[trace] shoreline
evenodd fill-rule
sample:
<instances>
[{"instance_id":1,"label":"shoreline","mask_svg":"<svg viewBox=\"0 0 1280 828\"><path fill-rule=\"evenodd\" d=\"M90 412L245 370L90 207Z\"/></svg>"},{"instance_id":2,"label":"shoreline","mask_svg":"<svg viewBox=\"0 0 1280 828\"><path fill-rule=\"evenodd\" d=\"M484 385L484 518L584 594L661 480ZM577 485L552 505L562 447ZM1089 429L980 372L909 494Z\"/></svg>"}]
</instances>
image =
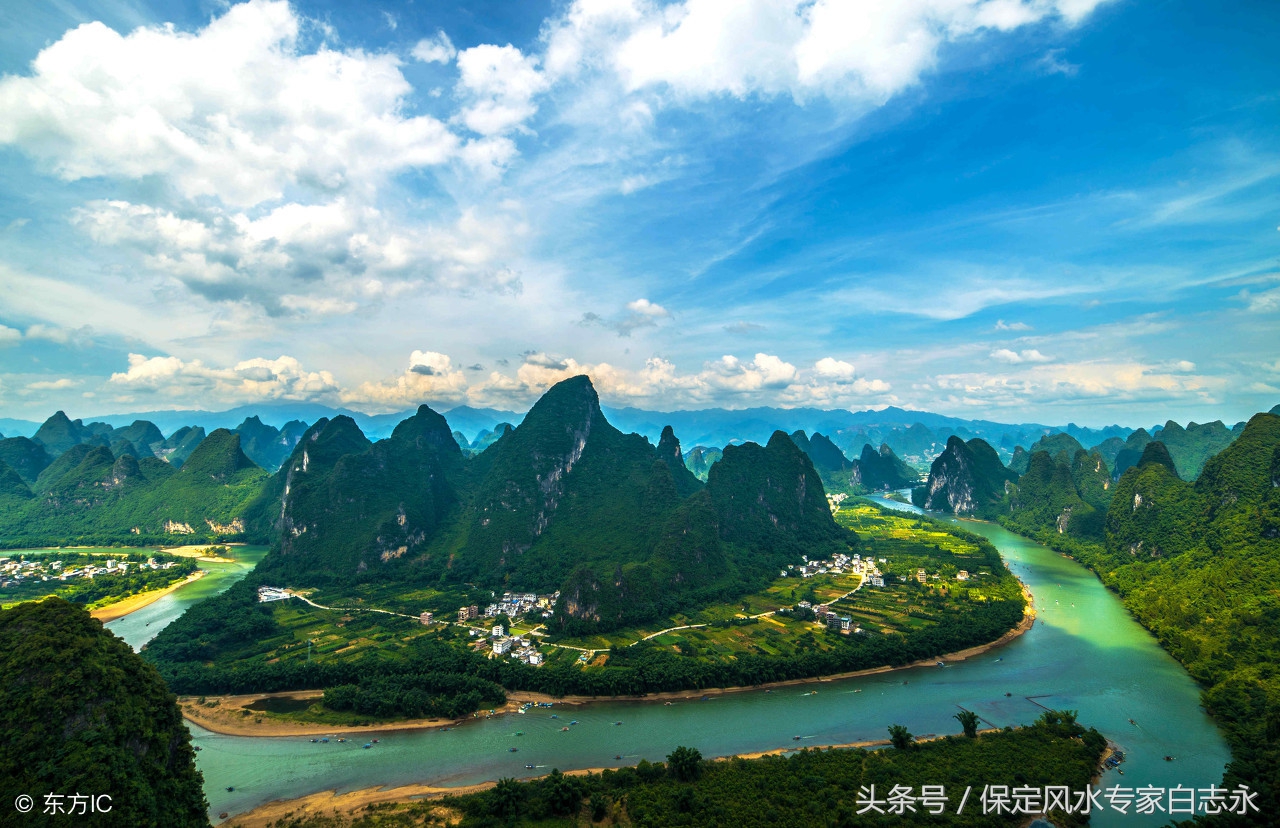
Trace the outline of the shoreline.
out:
<instances>
[{"instance_id":1,"label":"shoreline","mask_svg":"<svg viewBox=\"0 0 1280 828\"><path fill-rule=\"evenodd\" d=\"M507 703L492 715L513 714L525 702L580 705L602 702L651 702L699 699L703 697L836 681L935 665L938 661L953 662L963 661L1007 644L1031 629L1036 619L1032 593L1023 583L1022 590L1027 600L1026 612L1018 624L994 641L900 666L884 666L824 676L787 680L756 685L661 692L644 695L610 696L555 696L529 691L510 691L507 695ZM206 730L223 735L251 737L281 737L402 731L459 726L474 718L428 720L422 719L362 726L344 726L276 721L223 721L223 717L211 716L196 706L195 697L185 696L178 699L184 719ZM244 709L243 705L260 699L289 697L301 699L321 697L323 690L301 690L233 696L207 696L221 704L238 705L235 709ZM234 714L251 720L253 715Z\"/></svg>"},{"instance_id":2,"label":"shoreline","mask_svg":"<svg viewBox=\"0 0 1280 828\"><path fill-rule=\"evenodd\" d=\"M445 796L465 795L490 789L497 784L492 781L468 785L448 786L417 783L393 787L373 786L340 793L331 789L291 799L272 800L241 814L230 816L223 824L240 828L267 828L273 823L291 817L326 815L336 813L355 816L357 811L373 805L419 801ZM705 761L724 762L736 759L753 760L773 755L783 755L809 749L827 750L834 749L844 750L887 746L892 743L886 739L827 745L807 745L802 748L788 747L711 758ZM617 767L595 767L562 771L567 776L582 776L617 770ZM916 739L916 743L925 743L948 738L949 734L930 734ZM541 774L518 778L522 783L547 775ZM978 735L995 732L995 728L979 729Z\"/></svg>"},{"instance_id":3,"label":"shoreline","mask_svg":"<svg viewBox=\"0 0 1280 828\"><path fill-rule=\"evenodd\" d=\"M105 624L126 616L185 586L198 580L206 574L206 570L199 570L182 580L163 588L139 593L91 611L89 615Z\"/></svg>"}]
</instances>

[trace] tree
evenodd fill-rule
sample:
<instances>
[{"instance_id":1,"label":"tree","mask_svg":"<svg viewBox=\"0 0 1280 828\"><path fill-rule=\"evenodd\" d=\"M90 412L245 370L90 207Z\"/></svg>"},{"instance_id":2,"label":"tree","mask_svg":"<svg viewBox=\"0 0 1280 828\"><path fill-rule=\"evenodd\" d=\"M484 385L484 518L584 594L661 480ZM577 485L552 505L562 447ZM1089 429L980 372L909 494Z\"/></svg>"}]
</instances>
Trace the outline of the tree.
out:
<instances>
[{"instance_id":1,"label":"tree","mask_svg":"<svg viewBox=\"0 0 1280 828\"><path fill-rule=\"evenodd\" d=\"M498 816L512 818L519 814L525 802L526 792L525 788L513 778L501 778L492 791L493 812Z\"/></svg>"},{"instance_id":2,"label":"tree","mask_svg":"<svg viewBox=\"0 0 1280 828\"><path fill-rule=\"evenodd\" d=\"M908 748L913 744L914 736L908 730L906 726L898 724L888 726L888 730L893 747L900 750L904 750Z\"/></svg>"},{"instance_id":3,"label":"tree","mask_svg":"<svg viewBox=\"0 0 1280 828\"><path fill-rule=\"evenodd\" d=\"M581 792L575 780L562 774L558 769L554 769L545 782L547 802L552 812L559 815L570 815L577 811L581 797Z\"/></svg>"},{"instance_id":4,"label":"tree","mask_svg":"<svg viewBox=\"0 0 1280 828\"><path fill-rule=\"evenodd\" d=\"M975 712L967 710L963 710L954 716L961 724L963 729L964 735L969 738L976 738L979 719Z\"/></svg>"},{"instance_id":5,"label":"tree","mask_svg":"<svg viewBox=\"0 0 1280 828\"><path fill-rule=\"evenodd\" d=\"M702 757L698 749L679 746L667 757L668 763L668 769L672 777L679 781L686 782L693 781L700 777Z\"/></svg>"}]
</instances>

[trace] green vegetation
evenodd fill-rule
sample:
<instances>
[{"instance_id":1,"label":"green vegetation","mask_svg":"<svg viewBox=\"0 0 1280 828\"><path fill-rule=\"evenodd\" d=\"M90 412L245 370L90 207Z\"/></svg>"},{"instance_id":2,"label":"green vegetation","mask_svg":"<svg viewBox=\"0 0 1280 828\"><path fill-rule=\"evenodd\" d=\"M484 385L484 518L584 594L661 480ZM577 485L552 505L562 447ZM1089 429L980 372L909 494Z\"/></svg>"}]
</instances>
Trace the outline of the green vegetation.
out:
<instances>
[{"instance_id":1,"label":"green vegetation","mask_svg":"<svg viewBox=\"0 0 1280 828\"><path fill-rule=\"evenodd\" d=\"M15 797L23 793L34 797L40 810L44 793L64 794L64 810L74 794L108 795L111 812L86 816L67 813L36 817L40 825L67 826L90 823L108 826L208 826L201 776L195 765L190 736L182 722L175 700L152 667L139 659L127 645L107 631L82 608L55 597L0 611L0 760L0 794L9 822Z\"/></svg>"},{"instance_id":2,"label":"green vegetation","mask_svg":"<svg viewBox=\"0 0 1280 828\"><path fill-rule=\"evenodd\" d=\"M540 648L547 661L540 669L487 655L487 643L473 640L461 626L450 624L421 625L416 618L369 612L364 601L349 601L342 610L323 610L295 600L263 604L256 601L256 575L195 608L164 630L144 651L178 692L189 694L264 692L357 685L332 698L369 698L366 704L342 707L375 716L453 715L474 702L458 700L472 688L486 693L479 707L494 707L503 688L553 694L618 695L755 684L908 663L992 641L1018 623L1025 607L1018 585L988 541L955 528L859 503L839 510L839 522L860 532L865 553L887 558L879 567L890 577L885 588L865 588L847 596L861 581L854 573L778 578L763 590L666 619L656 626L601 632L588 637L546 636ZM840 634L813 622L813 614L773 612L805 599L834 602L834 611L857 619L865 634ZM438 704L429 711L416 700L396 701L425 674L473 676L489 684L438 690ZM686 624L704 624L702 628L681 630L641 641L648 633ZM570 646L599 651L584 665ZM295 715L324 721L325 709L312 709ZM919 567L939 577L920 584L914 576ZM955 578L962 569L973 574L967 582Z\"/></svg>"},{"instance_id":3,"label":"green vegetation","mask_svg":"<svg viewBox=\"0 0 1280 828\"><path fill-rule=\"evenodd\" d=\"M195 542L263 539L263 531L247 519L268 477L241 452L238 435L220 429L207 437L178 470L153 456L138 460L133 452L116 455L106 446L77 443L59 455L24 489L18 489L0 466L0 548L112 544L143 545L172 543L176 539Z\"/></svg>"},{"instance_id":4,"label":"green vegetation","mask_svg":"<svg viewBox=\"0 0 1280 828\"><path fill-rule=\"evenodd\" d=\"M636 767L569 777L557 771L528 783L505 779L485 792L436 800L370 806L354 820L339 816L288 818L275 824L281 828L389 828L403 826L458 824L464 828L487 826L557 826L601 824L631 826L744 826L885 824L981 826L1026 824L1023 815L983 815L981 807L973 807L985 785L1063 786L1082 791L1097 768L1106 743L1101 734L1076 724L1073 716L1046 716L1032 726L966 738L949 737L896 750L804 750L785 756L706 762L695 748L677 747L662 764L642 760ZM943 787L937 806L927 807L921 802L902 814L886 813L885 797L898 784L921 796L926 785ZM1088 816L1052 812L1049 817L1059 826L1081 826ZM883 813L859 815L873 785ZM972 789L964 812L955 814L966 788Z\"/></svg>"},{"instance_id":5,"label":"green vegetation","mask_svg":"<svg viewBox=\"0 0 1280 828\"><path fill-rule=\"evenodd\" d=\"M1017 474L1004 466L995 450L979 437L966 442L957 436L949 438L945 449L932 464L926 484L913 490L913 503L921 508L967 514L986 519L994 519L1000 512L1006 484L1017 481Z\"/></svg>"},{"instance_id":6,"label":"green vegetation","mask_svg":"<svg viewBox=\"0 0 1280 828\"><path fill-rule=\"evenodd\" d=\"M1257 414L1228 447L1208 460L1193 484L1180 479L1175 460L1159 441L1147 443L1137 464L1125 471L1113 488L1101 538L1094 539L1008 519L1004 523L1082 561L1121 596L1132 613L1205 688L1204 706L1223 728L1234 754L1224 783L1231 787L1243 782L1259 793L1260 825L1280 810L1280 665L1280 487L1280 415ZM1023 496L1030 490L1018 484Z\"/></svg>"},{"instance_id":7,"label":"green vegetation","mask_svg":"<svg viewBox=\"0 0 1280 828\"><path fill-rule=\"evenodd\" d=\"M4 607L53 595L93 609L142 592L163 588L182 580L197 571L196 561L155 552L130 552L123 549L109 555L118 563L128 563L126 574L99 571L91 578L78 574L63 582L58 574L74 571L81 572L86 568L105 569L107 554L91 554L69 550L51 550L48 554L36 555L26 553L7 557L0 555L0 600ZM168 568L152 568L147 565L149 558L161 567L171 564ZM59 561L62 565L54 570L50 564ZM26 577L16 578L18 572L26 572ZM14 568L13 572L3 571L10 567Z\"/></svg>"}]
</instances>

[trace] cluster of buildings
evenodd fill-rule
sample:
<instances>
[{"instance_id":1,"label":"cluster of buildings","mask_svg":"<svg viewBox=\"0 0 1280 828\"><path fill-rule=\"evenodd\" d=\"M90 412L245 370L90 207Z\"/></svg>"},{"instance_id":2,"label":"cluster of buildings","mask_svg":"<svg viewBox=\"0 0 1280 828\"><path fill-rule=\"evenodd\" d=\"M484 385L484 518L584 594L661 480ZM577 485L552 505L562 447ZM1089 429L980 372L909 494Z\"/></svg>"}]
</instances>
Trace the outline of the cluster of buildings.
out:
<instances>
[{"instance_id":1,"label":"cluster of buildings","mask_svg":"<svg viewBox=\"0 0 1280 828\"><path fill-rule=\"evenodd\" d=\"M786 570L781 571L781 577L796 576L807 578L822 574L840 575L850 573L863 575L871 585L884 587L884 580L878 564L888 563L885 558L874 559L870 557L864 559L860 554L847 555L842 553L838 553L826 560L809 560L806 556L802 556L804 563L797 565L789 565Z\"/></svg>"},{"instance_id":2,"label":"cluster of buildings","mask_svg":"<svg viewBox=\"0 0 1280 828\"><path fill-rule=\"evenodd\" d=\"M508 636L503 626L499 624L492 628L490 639L492 654L499 657L504 655L522 662L531 666L540 666L543 662L543 655L537 651L534 641L521 636Z\"/></svg>"},{"instance_id":3,"label":"cluster of buildings","mask_svg":"<svg viewBox=\"0 0 1280 828\"><path fill-rule=\"evenodd\" d=\"M840 615L832 610L828 605L820 604L815 605L808 601L801 601L796 605L796 609L812 610L818 622L824 624L829 631L838 632L845 634L863 634L862 628L856 624L850 616Z\"/></svg>"},{"instance_id":4,"label":"cluster of buildings","mask_svg":"<svg viewBox=\"0 0 1280 828\"><path fill-rule=\"evenodd\" d=\"M260 586L258 589L258 598L260 602L271 602L290 598L292 595L288 589L284 588L268 586Z\"/></svg>"},{"instance_id":5,"label":"cluster of buildings","mask_svg":"<svg viewBox=\"0 0 1280 828\"><path fill-rule=\"evenodd\" d=\"M551 618L552 610L561 593L557 591L547 595L537 595L533 593L519 593L505 592L500 602L493 603L487 606L484 611L484 617L492 618L502 615L513 618L520 617L536 612L540 612L543 618ZM472 606L469 611L476 608ZM470 614L471 618L477 617Z\"/></svg>"},{"instance_id":6,"label":"cluster of buildings","mask_svg":"<svg viewBox=\"0 0 1280 828\"><path fill-rule=\"evenodd\" d=\"M64 567L64 561L24 560L15 560L8 558L0 558L0 588L19 585L23 580L36 580L45 581L56 580L64 582L76 578L92 578L103 575L109 576L126 575L133 566L134 571L152 569L158 570L173 568L178 562L157 563L153 557L143 564L123 560L107 559L104 566L89 562L80 566Z\"/></svg>"}]
</instances>

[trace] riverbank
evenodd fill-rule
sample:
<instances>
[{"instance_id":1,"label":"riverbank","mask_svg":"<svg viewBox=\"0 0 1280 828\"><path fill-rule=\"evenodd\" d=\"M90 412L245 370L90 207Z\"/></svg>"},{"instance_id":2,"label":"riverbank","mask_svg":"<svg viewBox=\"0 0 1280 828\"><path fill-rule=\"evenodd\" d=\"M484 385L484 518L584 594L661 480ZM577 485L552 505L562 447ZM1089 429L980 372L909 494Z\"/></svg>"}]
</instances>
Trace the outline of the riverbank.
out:
<instances>
[{"instance_id":1,"label":"riverbank","mask_svg":"<svg viewBox=\"0 0 1280 828\"><path fill-rule=\"evenodd\" d=\"M152 590L133 595L111 604L92 610L90 614L94 618L105 623L124 617L193 582L198 580L207 573L203 570L199 570L182 580L162 589Z\"/></svg>"},{"instance_id":2,"label":"riverbank","mask_svg":"<svg viewBox=\"0 0 1280 828\"><path fill-rule=\"evenodd\" d=\"M303 690L286 692L204 697L206 704L201 704L198 698L190 696L179 697L178 703L184 719L206 730L223 735L255 737L342 736L370 733L425 729L456 726L468 721L470 717L455 720L446 718L408 720L359 726L324 723L293 722L264 715L265 711L252 709L249 705L269 699L280 699L302 701L322 698L324 690Z\"/></svg>"},{"instance_id":3,"label":"riverbank","mask_svg":"<svg viewBox=\"0 0 1280 828\"><path fill-rule=\"evenodd\" d=\"M249 710L246 705L270 698L303 700L323 696L323 690L309 690L229 696L206 697L206 702L218 702L214 707L200 705L195 697L182 697L178 701L185 719L209 731L225 735L259 737L282 737L398 731L457 726L473 719L420 719L362 726L344 726L288 722L262 716L260 711ZM901 666L885 666L824 676L737 687L688 690L625 696L556 696L526 691L509 691L506 704L494 714L515 713L526 703L545 703L581 705L604 701L623 702L668 702L697 700L704 697L813 684L819 684L922 667L932 667L938 662L958 662L983 654L1008 643L1030 630L1034 624L1035 614L1032 592L1024 584L1022 588L1027 604L1023 619L1016 626L994 641L952 653L925 659Z\"/></svg>"},{"instance_id":4,"label":"riverbank","mask_svg":"<svg viewBox=\"0 0 1280 828\"><path fill-rule=\"evenodd\" d=\"M339 814L347 818L356 818L367 806L404 803L449 795L458 796L483 791L494 787L495 783L491 781L472 785L454 787L413 784L391 788L371 787L339 794L333 789L294 799L273 801L231 818L224 824L238 828L268 828L275 823L306 817ZM709 761L753 760L769 756L793 753L802 748L794 746L714 758ZM841 749L880 748L891 744L885 739L830 745L805 744L803 748ZM596 767L566 771L564 775L577 776L600 773L618 768ZM948 736L929 734L916 739L917 744L943 739ZM441 806L437 815L446 817L445 823L450 824L448 809ZM978 731L979 735L994 732L993 728ZM538 777L530 776L520 779L525 781Z\"/></svg>"}]
</instances>

